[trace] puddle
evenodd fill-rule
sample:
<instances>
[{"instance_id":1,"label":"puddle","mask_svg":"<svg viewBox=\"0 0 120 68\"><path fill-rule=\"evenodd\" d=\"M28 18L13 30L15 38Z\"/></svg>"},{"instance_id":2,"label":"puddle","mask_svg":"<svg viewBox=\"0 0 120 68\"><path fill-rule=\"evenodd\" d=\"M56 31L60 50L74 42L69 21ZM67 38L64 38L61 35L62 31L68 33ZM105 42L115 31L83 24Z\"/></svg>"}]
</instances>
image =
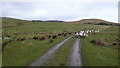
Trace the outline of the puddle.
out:
<instances>
[{"instance_id":1,"label":"puddle","mask_svg":"<svg viewBox=\"0 0 120 68\"><path fill-rule=\"evenodd\" d=\"M9 37L4 37L1 39L12 39Z\"/></svg>"}]
</instances>

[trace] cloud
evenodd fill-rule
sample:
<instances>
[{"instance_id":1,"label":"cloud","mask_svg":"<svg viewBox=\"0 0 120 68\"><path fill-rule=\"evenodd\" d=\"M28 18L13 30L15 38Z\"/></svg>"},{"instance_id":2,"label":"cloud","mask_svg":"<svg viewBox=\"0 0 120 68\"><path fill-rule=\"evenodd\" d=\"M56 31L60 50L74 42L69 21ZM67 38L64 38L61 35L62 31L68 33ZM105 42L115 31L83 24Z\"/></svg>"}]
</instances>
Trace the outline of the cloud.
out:
<instances>
[{"instance_id":1,"label":"cloud","mask_svg":"<svg viewBox=\"0 0 120 68\"><path fill-rule=\"evenodd\" d=\"M118 2L120 0L2 0L2 2Z\"/></svg>"},{"instance_id":2,"label":"cloud","mask_svg":"<svg viewBox=\"0 0 120 68\"><path fill-rule=\"evenodd\" d=\"M85 18L99 18L104 19L110 21L117 22L118 10L117 2L3 2L2 5L2 16L8 17L12 17L22 19L30 20L37 19L44 20L51 19L66 20L66 21L79 20Z\"/></svg>"}]
</instances>

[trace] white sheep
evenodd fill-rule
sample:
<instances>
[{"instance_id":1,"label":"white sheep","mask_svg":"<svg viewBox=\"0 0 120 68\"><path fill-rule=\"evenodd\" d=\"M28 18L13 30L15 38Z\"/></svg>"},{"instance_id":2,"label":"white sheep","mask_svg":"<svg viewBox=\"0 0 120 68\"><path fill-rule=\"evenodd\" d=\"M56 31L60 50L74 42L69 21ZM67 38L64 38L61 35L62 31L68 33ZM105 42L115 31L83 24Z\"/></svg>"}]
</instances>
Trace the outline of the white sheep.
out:
<instances>
[{"instance_id":1,"label":"white sheep","mask_svg":"<svg viewBox=\"0 0 120 68\"><path fill-rule=\"evenodd\" d=\"M75 35L81 37L88 37L88 34L93 32L97 33L95 32L99 32L99 30L86 30L82 31L84 30L77 32L76 31Z\"/></svg>"}]
</instances>

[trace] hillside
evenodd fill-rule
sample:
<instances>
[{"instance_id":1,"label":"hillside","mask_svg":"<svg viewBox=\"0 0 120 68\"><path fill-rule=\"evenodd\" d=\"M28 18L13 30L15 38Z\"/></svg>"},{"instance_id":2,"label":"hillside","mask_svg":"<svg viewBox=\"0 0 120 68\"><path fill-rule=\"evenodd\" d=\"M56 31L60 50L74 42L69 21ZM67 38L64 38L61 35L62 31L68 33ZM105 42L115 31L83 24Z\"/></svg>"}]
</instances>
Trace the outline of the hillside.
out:
<instances>
[{"instance_id":1,"label":"hillside","mask_svg":"<svg viewBox=\"0 0 120 68\"><path fill-rule=\"evenodd\" d=\"M25 23L26 23L30 22L28 23L33 22L47 22L52 23L56 22L60 23L61 22L65 22L63 21L54 21L56 20L51 21L47 20L49 21L29 21L23 20L12 18L5 17L1 17L2 19L2 28L15 27L21 25ZM107 21L100 19L83 19L81 20L69 22L68 21L65 23L75 23L88 24L101 25L120 25L120 24L112 22Z\"/></svg>"},{"instance_id":2,"label":"hillside","mask_svg":"<svg viewBox=\"0 0 120 68\"><path fill-rule=\"evenodd\" d=\"M83 19L77 22L86 23L96 23L94 24L99 23L112 23L114 22L110 22L100 19Z\"/></svg>"},{"instance_id":3,"label":"hillside","mask_svg":"<svg viewBox=\"0 0 120 68\"><path fill-rule=\"evenodd\" d=\"M3 28L12 27L20 25L23 25L21 24L27 22L28 21L18 19L5 17L1 17L2 21L2 26Z\"/></svg>"},{"instance_id":4,"label":"hillside","mask_svg":"<svg viewBox=\"0 0 120 68\"><path fill-rule=\"evenodd\" d=\"M107 21L100 19L81 19L83 20L73 21L69 23L75 23L88 24L101 25L119 25L116 23Z\"/></svg>"}]
</instances>

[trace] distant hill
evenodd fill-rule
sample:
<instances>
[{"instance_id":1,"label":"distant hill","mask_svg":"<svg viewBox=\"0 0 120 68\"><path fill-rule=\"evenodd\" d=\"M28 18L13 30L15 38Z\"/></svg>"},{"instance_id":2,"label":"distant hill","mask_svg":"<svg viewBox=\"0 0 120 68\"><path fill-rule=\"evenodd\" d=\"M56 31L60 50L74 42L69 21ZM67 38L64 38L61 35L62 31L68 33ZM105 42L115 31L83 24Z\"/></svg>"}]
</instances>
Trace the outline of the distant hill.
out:
<instances>
[{"instance_id":1,"label":"distant hill","mask_svg":"<svg viewBox=\"0 0 120 68\"><path fill-rule=\"evenodd\" d=\"M81 19L83 20L69 22L70 23L75 23L88 24L101 25L120 25L117 23L111 22L100 19Z\"/></svg>"},{"instance_id":2,"label":"distant hill","mask_svg":"<svg viewBox=\"0 0 120 68\"><path fill-rule=\"evenodd\" d=\"M93 24L102 23L112 23L114 22L110 22L100 19L83 19L79 21L76 22L85 23L95 23Z\"/></svg>"},{"instance_id":3,"label":"distant hill","mask_svg":"<svg viewBox=\"0 0 120 68\"><path fill-rule=\"evenodd\" d=\"M49 23L57 22L60 23L58 22L63 22L63 23L66 21L52 20L48 20L44 21L38 20L34 20L30 21L18 19L5 17L0 17L1 20L2 18L2 28L14 27L17 26L21 25L25 23L34 22L51 22ZM118 25L116 26L120 25L120 24L112 22L107 21L100 19L83 19L81 20L69 22L65 22L68 23L74 23L87 24L101 25Z\"/></svg>"}]
</instances>

